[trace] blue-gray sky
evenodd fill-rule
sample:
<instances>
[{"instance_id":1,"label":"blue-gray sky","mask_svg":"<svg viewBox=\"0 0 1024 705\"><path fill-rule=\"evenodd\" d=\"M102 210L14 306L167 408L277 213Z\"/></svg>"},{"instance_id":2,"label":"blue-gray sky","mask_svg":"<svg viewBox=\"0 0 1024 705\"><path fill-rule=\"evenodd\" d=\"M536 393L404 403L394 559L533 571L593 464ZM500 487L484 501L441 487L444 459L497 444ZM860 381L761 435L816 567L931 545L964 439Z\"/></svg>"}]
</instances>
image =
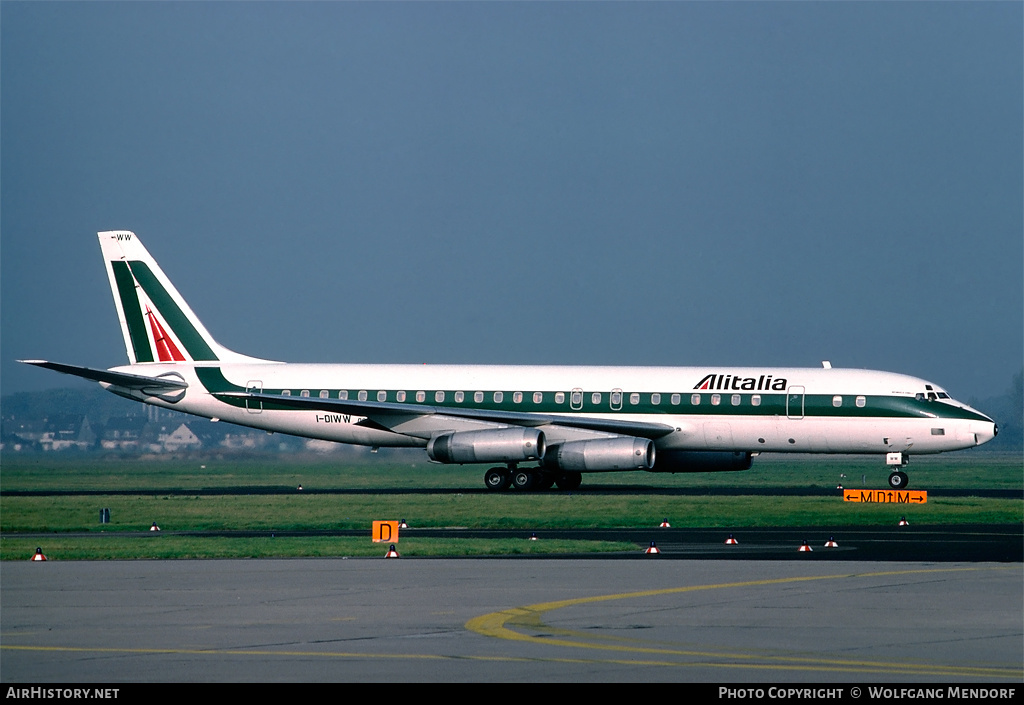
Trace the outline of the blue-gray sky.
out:
<instances>
[{"instance_id":1,"label":"blue-gray sky","mask_svg":"<svg viewBox=\"0 0 1024 705\"><path fill-rule=\"evenodd\" d=\"M0 3L0 314L3 393L73 384L72 380L12 362L27 357L106 367L127 361L94 232L109 229L134 229L221 344L249 354L288 361L817 366L821 362L905 372L933 380L963 399L1002 393L1023 364L1024 313L1022 4L1018 2L506 3L119 3Z\"/></svg>"}]
</instances>

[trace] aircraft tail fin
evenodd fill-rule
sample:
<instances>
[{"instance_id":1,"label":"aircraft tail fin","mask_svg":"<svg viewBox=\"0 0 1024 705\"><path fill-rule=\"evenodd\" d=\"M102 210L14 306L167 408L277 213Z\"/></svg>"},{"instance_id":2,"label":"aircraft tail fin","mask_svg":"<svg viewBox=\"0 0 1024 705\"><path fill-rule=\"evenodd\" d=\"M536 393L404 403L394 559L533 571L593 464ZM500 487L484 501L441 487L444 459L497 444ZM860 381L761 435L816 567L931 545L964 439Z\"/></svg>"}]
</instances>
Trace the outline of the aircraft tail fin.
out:
<instances>
[{"instance_id":1,"label":"aircraft tail fin","mask_svg":"<svg viewBox=\"0 0 1024 705\"><path fill-rule=\"evenodd\" d=\"M129 360L132 364L152 362L203 362L226 361L241 362L258 360L231 351L216 342L134 233L127 231L106 231L98 233L102 252Z\"/></svg>"}]
</instances>

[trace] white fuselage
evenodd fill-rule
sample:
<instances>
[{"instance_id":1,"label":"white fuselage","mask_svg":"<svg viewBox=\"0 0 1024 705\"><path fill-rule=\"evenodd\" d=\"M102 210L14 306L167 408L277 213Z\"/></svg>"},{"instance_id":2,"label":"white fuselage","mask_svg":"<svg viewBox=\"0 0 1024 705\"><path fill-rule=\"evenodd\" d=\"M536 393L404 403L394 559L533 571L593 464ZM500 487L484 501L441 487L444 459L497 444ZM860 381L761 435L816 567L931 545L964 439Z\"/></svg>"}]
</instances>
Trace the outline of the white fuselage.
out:
<instances>
[{"instance_id":1,"label":"white fuselage","mask_svg":"<svg viewBox=\"0 0 1024 705\"><path fill-rule=\"evenodd\" d=\"M560 416L603 418L663 424L675 429L654 441L658 450L832 453L934 453L972 447L992 439L996 425L984 415L947 397L938 387L906 375L866 370L802 368L720 368L517 366L256 364L225 363L206 365L150 363L114 369L154 377L171 371L182 375L189 386L179 400L128 393L141 400L193 414L270 431L360 445L424 447L430 437L442 432L497 428L508 424L435 414L399 420L388 428L366 423L363 415L311 409L277 409L250 401L229 402L214 394L231 389L316 398L390 402L456 409L478 408ZM609 436L600 431L550 424L543 426L549 444ZM211 384L211 376L225 381L228 386Z\"/></svg>"}]
</instances>

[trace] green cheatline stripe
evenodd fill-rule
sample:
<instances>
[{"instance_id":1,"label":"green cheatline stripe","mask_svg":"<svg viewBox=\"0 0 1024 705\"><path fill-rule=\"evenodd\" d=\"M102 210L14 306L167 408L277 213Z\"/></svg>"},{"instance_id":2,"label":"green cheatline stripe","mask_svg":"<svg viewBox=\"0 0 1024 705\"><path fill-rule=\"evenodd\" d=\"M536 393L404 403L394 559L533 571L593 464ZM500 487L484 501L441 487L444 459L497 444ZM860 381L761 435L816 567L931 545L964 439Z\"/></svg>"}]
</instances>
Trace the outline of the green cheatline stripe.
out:
<instances>
[{"instance_id":1,"label":"green cheatline stripe","mask_svg":"<svg viewBox=\"0 0 1024 705\"><path fill-rule=\"evenodd\" d=\"M195 361L218 361L214 352L159 282L145 263L140 261L134 261L130 263L131 272L172 330Z\"/></svg>"},{"instance_id":2,"label":"green cheatline stripe","mask_svg":"<svg viewBox=\"0 0 1024 705\"><path fill-rule=\"evenodd\" d=\"M135 289L135 280L127 264L121 261L112 261L112 265L116 283L134 352L135 362L153 362L154 358L146 331L145 323L140 304Z\"/></svg>"},{"instance_id":3,"label":"green cheatline stripe","mask_svg":"<svg viewBox=\"0 0 1024 705\"><path fill-rule=\"evenodd\" d=\"M611 410L607 403L591 404L591 392L585 392L585 402L582 409L570 409L568 402L561 404L554 403L554 392L545 392L542 404L532 403L532 392L524 392L522 403L512 402L512 392L504 391L505 402L493 403L493 391L486 391L484 403L472 402L472 393L466 391L464 403L454 403L454 390L444 390L445 402L436 402L434 395L437 390L426 390L425 402L415 402L415 391L405 390L408 395L406 404L439 407L542 413L567 413L592 414L597 413L704 416L786 416L786 394L761 394L762 403L755 407L750 404L750 394L741 394L741 405L731 405L731 395L723 395L720 405L711 405L709 394L703 392L700 406L689 405L690 394L683 395L682 402L676 406L666 402L672 393L662 393L662 404L650 404L650 393L641 394L641 404L632 405L626 400L621 409ZM844 406L833 407L833 395L805 395L804 417L883 418L925 418L934 413L936 425L947 418L986 420L961 408L948 405L900 397L868 396L864 407L853 406L854 396L844 397ZM196 374L209 392L244 392L245 388L228 381L218 367L196 367ZM298 388L282 389L264 388L261 393L274 395L287 391L297 398L303 390ZM245 399L221 398L222 402L240 408L247 406ZM262 408L287 410L289 406L263 401ZM387 402L396 403L396 390L387 390ZM312 387L308 389L310 398L317 398L322 388ZM377 390L366 390L368 401L377 401ZM359 390L348 389L348 400L357 400ZM331 389L327 398L337 400L339 390ZM606 391L601 398L608 399Z\"/></svg>"}]
</instances>

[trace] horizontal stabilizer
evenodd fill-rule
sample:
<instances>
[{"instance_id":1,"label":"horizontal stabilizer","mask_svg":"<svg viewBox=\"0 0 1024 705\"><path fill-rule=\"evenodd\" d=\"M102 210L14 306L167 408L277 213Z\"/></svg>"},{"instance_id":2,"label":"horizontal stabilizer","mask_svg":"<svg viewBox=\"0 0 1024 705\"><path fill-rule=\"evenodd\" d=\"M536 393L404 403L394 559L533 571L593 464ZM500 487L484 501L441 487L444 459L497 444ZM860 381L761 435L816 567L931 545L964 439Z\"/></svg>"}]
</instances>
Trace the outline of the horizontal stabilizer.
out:
<instances>
[{"instance_id":1,"label":"horizontal stabilizer","mask_svg":"<svg viewBox=\"0 0 1024 705\"><path fill-rule=\"evenodd\" d=\"M386 402L329 399L314 397L300 397L249 392L221 392L214 395L220 397L244 398L256 402L268 403L281 408L321 410L365 416L388 426L387 417L399 417L440 415L530 427L554 425L655 439L672 433L676 428L665 424L583 416L564 416L551 414L525 413L479 409L463 409L417 404Z\"/></svg>"},{"instance_id":2,"label":"horizontal stabilizer","mask_svg":"<svg viewBox=\"0 0 1024 705\"><path fill-rule=\"evenodd\" d=\"M72 365L41 360L18 360L20 362L95 381L115 385L123 388L156 392L163 392L186 389L189 385L177 376L152 377Z\"/></svg>"}]
</instances>

